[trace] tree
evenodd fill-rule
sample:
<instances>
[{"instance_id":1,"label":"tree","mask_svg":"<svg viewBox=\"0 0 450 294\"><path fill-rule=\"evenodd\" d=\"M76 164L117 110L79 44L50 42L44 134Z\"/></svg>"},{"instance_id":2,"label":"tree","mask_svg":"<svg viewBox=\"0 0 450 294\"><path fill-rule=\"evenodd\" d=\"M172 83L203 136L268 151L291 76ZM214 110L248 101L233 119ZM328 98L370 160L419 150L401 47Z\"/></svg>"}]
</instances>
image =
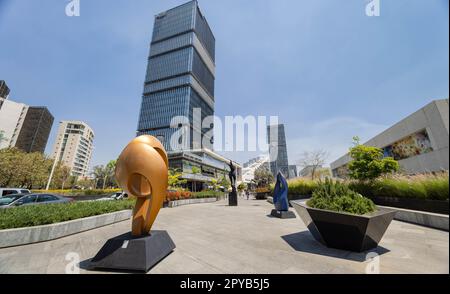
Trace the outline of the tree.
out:
<instances>
[{"instance_id":1,"label":"tree","mask_svg":"<svg viewBox=\"0 0 450 294\"><path fill-rule=\"evenodd\" d=\"M299 160L299 165L304 168L309 167L311 170L311 179L313 180L315 179L317 170L321 168L325 163L325 162L329 155L329 153L323 150L319 149L318 150L308 151L303 152L300 159Z\"/></svg>"},{"instance_id":2,"label":"tree","mask_svg":"<svg viewBox=\"0 0 450 294\"><path fill-rule=\"evenodd\" d=\"M219 180L215 178L212 178L210 182L209 181L209 186L211 186L213 191L217 191L218 190L220 185L219 184Z\"/></svg>"},{"instance_id":3,"label":"tree","mask_svg":"<svg viewBox=\"0 0 450 294\"><path fill-rule=\"evenodd\" d=\"M219 181L218 184L221 186L226 190L230 188L231 187L231 183L228 178L224 175Z\"/></svg>"},{"instance_id":4,"label":"tree","mask_svg":"<svg viewBox=\"0 0 450 294\"><path fill-rule=\"evenodd\" d=\"M193 166L192 169L192 173L195 174L200 174L201 173L201 169L198 167L197 166Z\"/></svg>"},{"instance_id":5,"label":"tree","mask_svg":"<svg viewBox=\"0 0 450 294\"><path fill-rule=\"evenodd\" d=\"M93 179L82 178L82 179L77 182L77 185L83 189L94 189L95 184L95 180Z\"/></svg>"},{"instance_id":6,"label":"tree","mask_svg":"<svg viewBox=\"0 0 450 294\"><path fill-rule=\"evenodd\" d=\"M115 179L115 170L117 162L117 160L111 160L106 166L102 165L95 166L93 169L93 173L92 173L94 180L95 184L95 188L100 187L104 189L108 187L118 187L118 185Z\"/></svg>"},{"instance_id":7,"label":"tree","mask_svg":"<svg viewBox=\"0 0 450 294\"><path fill-rule=\"evenodd\" d=\"M180 186L187 183L187 180L180 178L182 177L182 173L177 169L170 169L168 175L168 184L170 188L174 188L174 189L182 187Z\"/></svg>"},{"instance_id":8,"label":"tree","mask_svg":"<svg viewBox=\"0 0 450 294\"><path fill-rule=\"evenodd\" d=\"M6 187L11 186L22 187L31 189L32 188L40 188L44 187L49 175L52 164L52 160L48 159L46 156L39 152L33 153L26 153L16 148L9 148L0 150L0 186Z\"/></svg>"},{"instance_id":9,"label":"tree","mask_svg":"<svg viewBox=\"0 0 450 294\"><path fill-rule=\"evenodd\" d=\"M237 188L237 189L241 194L246 188L247 190L247 186L246 184L242 182L242 183L239 184Z\"/></svg>"},{"instance_id":10,"label":"tree","mask_svg":"<svg viewBox=\"0 0 450 294\"><path fill-rule=\"evenodd\" d=\"M252 180L256 187L261 188L267 187L274 182L274 177L270 171L264 166L262 166L255 170L254 175L254 179Z\"/></svg>"},{"instance_id":11,"label":"tree","mask_svg":"<svg viewBox=\"0 0 450 294\"><path fill-rule=\"evenodd\" d=\"M399 163L391 157L383 157L383 149L371 146L367 146L360 144L359 137L354 137L354 145L350 150L350 155L353 160L348 164L349 176L354 179L362 181L375 179L384 174L396 172L399 170Z\"/></svg>"},{"instance_id":12,"label":"tree","mask_svg":"<svg viewBox=\"0 0 450 294\"><path fill-rule=\"evenodd\" d=\"M96 189L100 186L101 188L104 184L104 183L106 176L106 170L104 166L102 165L97 165L99 166L94 166L93 171L93 176L95 180L95 189Z\"/></svg>"},{"instance_id":13,"label":"tree","mask_svg":"<svg viewBox=\"0 0 450 294\"><path fill-rule=\"evenodd\" d=\"M111 184L108 186L115 186L115 170L117 162L117 160L111 160L106 166L104 171L105 177L103 183L103 191L106 187L106 183Z\"/></svg>"},{"instance_id":14,"label":"tree","mask_svg":"<svg viewBox=\"0 0 450 294\"><path fill-rule=\"evenodd\" d=\"M71 171L70 168L60 163L56 167L53 178L54 183L53 187L60 188L64 191L65 186L69 179L71 175Z\"/></svg>"}]
</instances>

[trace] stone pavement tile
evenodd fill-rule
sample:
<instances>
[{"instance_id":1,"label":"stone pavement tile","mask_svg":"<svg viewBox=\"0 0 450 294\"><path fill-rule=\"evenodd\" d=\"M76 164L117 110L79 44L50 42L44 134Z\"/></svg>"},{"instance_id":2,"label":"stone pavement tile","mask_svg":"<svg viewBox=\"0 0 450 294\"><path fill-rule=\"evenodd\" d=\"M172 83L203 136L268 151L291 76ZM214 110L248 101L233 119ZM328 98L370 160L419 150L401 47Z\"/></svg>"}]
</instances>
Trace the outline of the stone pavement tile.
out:
<instances>
[{"instance_id":1,"label":"stone pavement tile","mask_svg":"<svg viewBox=\"0 0 450 294\"><path fill-rule=\"evenodd\" d=\"M334 274L351 273L364 273L371 261L366 261L366 253L355 253L325 247L314 240L300 218L284 220L268 217L273 206L264 201L241 201L239 207L228 207L224 201L215 203L184 206L161 210L154 227L155 230L167 230L177 246L174 252L154 267L149 274L176 273L229 273L254 273L330 273ZM59 239L47 242L11 248L0 249L0 273L65 273L66 266L70 261L66 260L67 253L73 252L78 254L83 265L82 274L108 274L108 271L89 271L85 269L86 261L93 257L108 239L129 231L131 226L130 220ZM377 249L381 273L449 273L449 233L402 222L393 221Z\"/></svg>"}]
</instances>

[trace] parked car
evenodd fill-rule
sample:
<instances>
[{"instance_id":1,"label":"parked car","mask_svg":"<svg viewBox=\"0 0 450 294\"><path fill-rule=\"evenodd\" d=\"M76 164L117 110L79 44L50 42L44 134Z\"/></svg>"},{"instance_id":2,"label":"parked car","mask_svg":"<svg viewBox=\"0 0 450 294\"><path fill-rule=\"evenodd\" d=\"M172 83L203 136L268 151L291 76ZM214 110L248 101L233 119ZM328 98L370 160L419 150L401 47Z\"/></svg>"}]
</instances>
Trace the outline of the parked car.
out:
<instances>
[{"instance_id":1,"label":"parked car","mask_svg":"<svg viewBox=\"0 0 450 294\"><path fill-rule=\"evenodd\" d=\"M21 206L32 205L48 204L61 203L68 203L73 201L73 199L55 195L49 194L11 194L0 198L0 208L8 208Z\"/></svg>"},{"instance_id":2,"label":"parked car","mask_svg":"<svg viewBox=\"0 0 450 294\"><path fill-rule=\"evenodd\" d=\"M127 199L129 195L123 192L118 192L106 197L105 197L95 200L98 201L111 201Z\"/></svg>"},{"instance_id":3,"label":"parked car","mask_svg":"<svg viewBox=\"0 0 450 294\"><path fill-rule=\"evenodd\" d=\"M16 194L28 194L32 193L27 189L17 188L0 188L0 198L2 198L4 196Z\"/></svg>"}]
</instances>

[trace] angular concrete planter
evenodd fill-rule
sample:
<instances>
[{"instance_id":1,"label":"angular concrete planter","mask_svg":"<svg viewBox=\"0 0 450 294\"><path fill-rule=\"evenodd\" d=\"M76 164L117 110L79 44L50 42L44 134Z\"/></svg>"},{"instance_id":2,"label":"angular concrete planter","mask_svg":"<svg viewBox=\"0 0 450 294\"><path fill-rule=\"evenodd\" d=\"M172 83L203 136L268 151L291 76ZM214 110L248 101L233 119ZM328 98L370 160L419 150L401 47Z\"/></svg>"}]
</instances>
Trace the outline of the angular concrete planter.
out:
<instances>
[{"instance_id":1,"label":"angular concrete planter","mask_svg":"<svg viewBox=\"0 0 450 294\"><path fill-rule=\"evenodd\" d=\"M217 202L217 198L198 198L194 199L189 199L181 200L171 201L168 203L168 207L172 208L185 205L195 204L208 203Z\"/></svg>"},{"instance_id":2,"label":"angular concrete planter","mask_svg":"<svg viewBox=\"0 0 450 294\"><path fill-rule=\"evenodd\" d=\"M369 197L376 205L392 207L404 209L420 211L427 212L449 215L449 200L439 200L419 199L415 199L392 197Z\"/></svg>"},{"instance_id":3,"label":"angular concrete planter","mask_svg":"<svg viewBox=\"0 0 450 294\"><path fill-rule=\"evenodd\" d=\"M5 230L0 230L0 248L10 247L47 241L56 239L71 235L90 230L122 221L127 220L131 218L131 210L125 210L112 213L78 219L54 224Z\"/></svg>"},{"instance_id":4,"label":"angular concrete planter","mask_svg":"<svg viewBox=\"0 0 450 294\"><path fill-rule=\"evenodd\" d=\"M392 210L384 208L379 208L376 212L362 216L312 208L306 205L306 201L298 201L291 201L291 203L315 239L324 245L328 247L358 252L366 251L377 247L380 241L394 217L396 212Z\"/></svg>"}]
</instances>

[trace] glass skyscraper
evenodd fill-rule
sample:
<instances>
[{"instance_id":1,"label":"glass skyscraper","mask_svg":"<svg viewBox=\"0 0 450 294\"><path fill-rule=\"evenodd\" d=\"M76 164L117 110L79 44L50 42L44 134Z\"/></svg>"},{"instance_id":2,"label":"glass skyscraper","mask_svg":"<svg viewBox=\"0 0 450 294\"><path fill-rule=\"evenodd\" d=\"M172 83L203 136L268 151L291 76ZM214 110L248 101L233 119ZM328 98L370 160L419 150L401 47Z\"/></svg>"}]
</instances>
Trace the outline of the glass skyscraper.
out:
<instances>
[{"instance_id":1,"label":"glass skyscraper","mask_svg":"<svg viewBox=\"0 0 450 294\"><path fill-rule=\"evenodd\" d=\"M286 178L290 177L289 165L288 161L287 146L286 142L285 129L283 123L278 125L272 125L268 126L267 130L268 142L269 146L270 164L270 169L272 174L276 177L280 170Z\"/></svg>"},{"instance_id":2,"label":"glass skyscraper","mask_svg":"<svg viewBox=\"0 0 450 294\"><path fill-rule=\"evenodd\" d=\"M173 134L182 127L190 132L190 138L187 149L202 149L201 142L194 141L195 137L212 143L213 138L208 136L210 129L201 129L201 122L205 117L214 115L215 52L215 38L205 18L200 11L197 1L191 1L187 3L159 14L155 16L153 35L151 43L148 65L137 133L139 135L148 134L157 137L163 144L167 151L173 151L170 142ZM189 122L183 121L174 124L173 117L181 117L189 118ZM197 107L202 115L194 118L198 120L194 122L193 111Z\"/></svg>"}]
</instances>

